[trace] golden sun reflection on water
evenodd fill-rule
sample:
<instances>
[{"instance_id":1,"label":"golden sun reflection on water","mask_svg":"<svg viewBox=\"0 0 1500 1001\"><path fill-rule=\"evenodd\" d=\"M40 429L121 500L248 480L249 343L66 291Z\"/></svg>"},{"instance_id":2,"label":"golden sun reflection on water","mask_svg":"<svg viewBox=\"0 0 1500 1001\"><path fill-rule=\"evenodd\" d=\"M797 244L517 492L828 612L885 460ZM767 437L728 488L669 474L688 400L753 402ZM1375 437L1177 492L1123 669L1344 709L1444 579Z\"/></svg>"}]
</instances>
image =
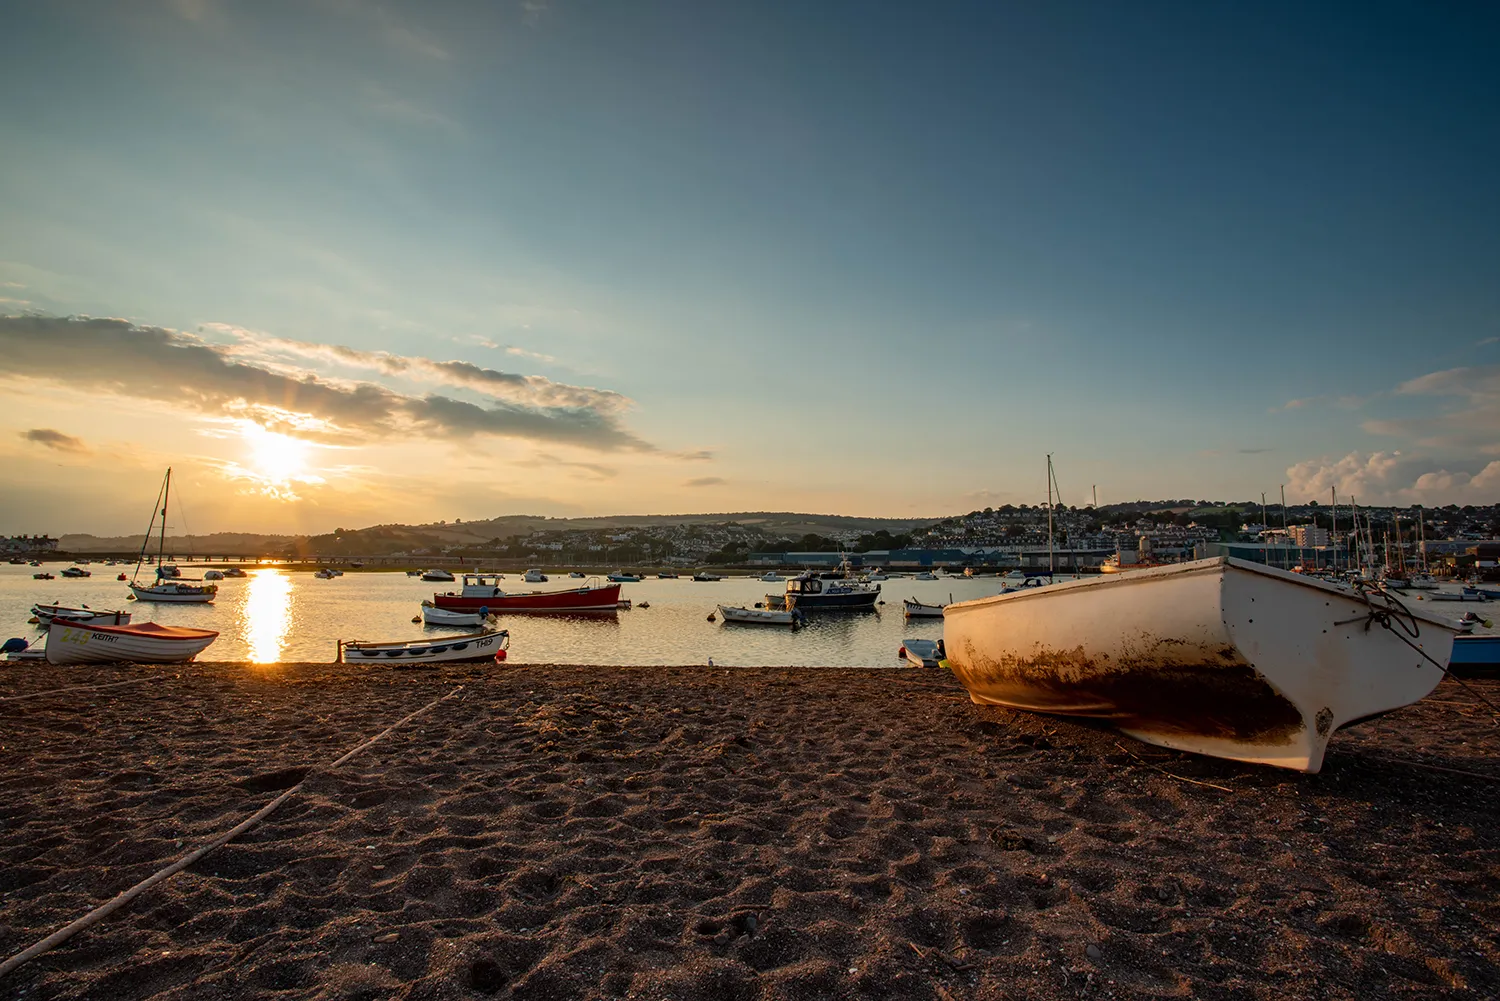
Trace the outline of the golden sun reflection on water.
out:
<instances>
[{"instance_id":1,"label":"golden sun reflection on water","mask_svg":"<svg viewBox=\"0 0 1500 1001\"><path fill-rule=\"evenodd\" d=\"M246 600L242 613L241 631L249 651L249 658L252 663L265 664L278 662L290 623L290 600L292 585L288 576L278 569L257 569L250 572Z\"/></svg>"}]
</instances>

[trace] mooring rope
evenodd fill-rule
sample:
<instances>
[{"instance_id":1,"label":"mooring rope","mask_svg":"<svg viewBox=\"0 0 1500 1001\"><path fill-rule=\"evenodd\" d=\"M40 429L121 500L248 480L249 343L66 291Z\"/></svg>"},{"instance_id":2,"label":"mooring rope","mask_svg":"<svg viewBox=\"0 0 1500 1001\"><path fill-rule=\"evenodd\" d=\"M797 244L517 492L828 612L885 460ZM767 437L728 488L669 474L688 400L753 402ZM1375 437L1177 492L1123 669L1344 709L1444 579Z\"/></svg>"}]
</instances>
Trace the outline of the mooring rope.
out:
<instances>
[{"instance_id":1,"label":"mooring rope","mask_svg":"<svg viewBox=\"0 0 1500 1001\"><path fill-rule=\"evenodd\" d=\"M7 697L0 697L0 702L15 701L71 692L96 690L140 683L155 679L146 677L92 686L77 686Z\"/></svg>"},{"instance_id":2,"label":"mooring rope","mask_svg":"<svg viewBox=\"0 0 1500 1001\"><path fill-rule=\"evenodd\" d=\"M1500 715L1500 707L1450 671L1448 666L1440 663L1413 641L1421 636L1417 618L1397 597L1380 588L1372 592L1380 598L1381 605L1371 600L1371 589L1357 581L1353 591L1365 604L1367 611L1366 615L1334 622L1335 626L1351 624L1363 620L1366 633L1375 622L1391 633L1496 713ZM1491 718L1492 725L1500 725L1500 719Z\"/></svg>"},{"instance_id":3,"label":"mooring rope","mask_svg":"<svg viewBox=\"0 0 1500 1001\"><path fill-rule=\"evenodd\" d=\"M146 891L193 864L254 826L273 812L304 785L308 776L280 794L238 825L199 848L165 867L28 948L0 963L0 978L30 960L47 952L126 905ZM399 727L456 695L464 686L460 685L445 695L397 721L375 736L357 746L328 765L327 770L334 769L383 738Z\"/></svg>"}]
</instances>

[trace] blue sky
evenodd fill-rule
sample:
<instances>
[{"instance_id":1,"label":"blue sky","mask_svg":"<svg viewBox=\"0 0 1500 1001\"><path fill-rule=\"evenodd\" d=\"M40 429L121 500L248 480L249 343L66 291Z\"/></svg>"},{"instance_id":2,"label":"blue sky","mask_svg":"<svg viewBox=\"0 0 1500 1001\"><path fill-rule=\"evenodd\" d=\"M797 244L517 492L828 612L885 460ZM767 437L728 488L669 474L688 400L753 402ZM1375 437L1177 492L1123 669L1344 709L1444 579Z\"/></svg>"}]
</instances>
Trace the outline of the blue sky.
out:
<instances>
[{"instance_id":1,"label":"blue sky","mask_svg":"<svg viewBox=\"0 0 1500 1001\"><path fill-rule=\"evenodd\" d=\"M61 338L77 352L115 351L122 367L15 366L1 451L28 482L0 490L0 512L20 529L129 529L160 464L187 464L218 528L323 529L335 523L547 513L808 509L870 515L934 515L1045 496L1044 452L1055 452L1067 501L1162 497L1325 496L1331 485L1370 501L1494 502L1500 497L1500 206L1500 85L1494 8L1381 4L867 4L225 2L219 0L11 5L0 36L0 311L9 341ZM259 369L340 389L316 413L267 398ZM156 393L132 367L158 348L152 380L180 365L214 392ZM122 329L36 321L83 316L126 320ZM205 376L199 343L236 364ZM349 401L376 390L389 395L378 415ZM432 395L470 408L439 419Z\"/></svg>"}]
</instances>

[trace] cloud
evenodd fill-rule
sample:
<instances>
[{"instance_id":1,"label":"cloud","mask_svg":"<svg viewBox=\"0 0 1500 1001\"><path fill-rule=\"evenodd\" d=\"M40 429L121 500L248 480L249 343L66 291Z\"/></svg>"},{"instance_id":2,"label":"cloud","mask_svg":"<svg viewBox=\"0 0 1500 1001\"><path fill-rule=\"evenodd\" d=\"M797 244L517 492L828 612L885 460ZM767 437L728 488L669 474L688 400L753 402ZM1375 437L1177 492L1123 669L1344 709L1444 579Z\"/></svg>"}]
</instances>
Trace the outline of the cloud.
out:
<instances>
[{"instance_id":1,"label":"cloud","mask_svg":"<svg viewBox=\"0 0 1500 1001\"><path fill-rule=\"evenodd\" d=\"M266 361L287 356L320 361L472 390L507 401L531 406L585 408L602 412L620 413L632 406L629 398L611 391L559 383L541 376L529 376L483 368L464 361L440 361L419 357L402 356L380 351L365 351L337 345L321 344L271 337L223 324L207 324L204 328L233 334L242 344L225 349L229 354L251 357Z\"/></svg>"},{"instance_id":2,"label":"cloud","mask_svg":"<svg viewBox=\"0 0 1500 1001\"><path fill-rule=\"evenodd\" d=\"M88 451L87 447L82 439L51 429L38 428L25 431L19 433L19 438L58 451L74 453L84 453Z\"/></svg>"},{"instance_id":3,"label":"cloud","mask_svg":"<svg viewBox=\"0 0 1500 1001\"><path fill-rule=\"evenodd\" d=\"M713 476L690 479L684 482L682 486L693 488L727 485L727 480L721 477Z\"/></svg>"},{"instance_id":4,"label":"cloud","mask_svg":"<svg viewBox=\"0 0 1500 1001\"><path fill-rule=\"evenodd\" d=\"M1475 449L1485 454L1500 454L1500 365L1454 368L1430 373L1401 383L1396 390L1397 396L1414 397L1431 396L1455 399L1463 402L1448 405L1442 412L1423 416L1368 420L1362 426L1367 433L1414 438L1419 444L1434 448Z\"/></svg>"},{"instance_id":5,"label":"cloud","mask_svg":"<svg viewBox=\"0 0 1500 1001\"><path fill-rule=\"evenodd\" d=\"M711 461L714 457L714 452L706 449L698 449L672 453L671 457L684 461Z\"/></svg>"},{"instance_id":6,"label":"cloud","mask_svg":"<svg viewBox=\"0 0 1500 1001\"><path fill-rule=\"evenodd\" d=\"M1272 451L1272 448L1262 447L1257 447L1253 448L1241 448L1236 451L1240 454L1260 454Z\"/></svg>"},{"instance_id":7,"label":"cloud","mask_svg":"<svg viewBox=\"0 0 1500 1001\"><path fill-rule=\"evenodd\" d=\"M1449 469L1429 457L1405 454L1400 451L1365 453L1355 451L1333 461L1326 458L1303 461L1288 468L1287 498L1297 500L1316 499L1322 501L1335 486L1342 503L1352 497L1362 504L1422 504L1433 506L1455 503L1494 503L1500 495L1500 461L1490 461L1475 472Z\"/></svg>"},{"instance_id":8,"label":"cloud","mask_svg":"<svg viewBox=\"0 0 1500 1001\"><path fill-rule=\"evenodd\" d=\"M1475 346L1484 346L1495 343L1500 342L1500 336L1491 336L1493 337L1488 337L1475 342Z\"/></svg>"},{"instance_id":9,"label":"cloud","mask_svg":"<svg viewBox=\"0 0 1500 1001\"><path fill-rule=\"evenodd\" d=\"M310 373L290 373L240 359L231 348L212 345L197 336L117 319L31 316L0 316L0 349L9 364L0 377L11 382L40 381L165 403L216 417L274 418L277 413L316 421L329 434L364 439L406 437L454 439L488 435L567 444L600 451L659 451L620 425L619 414L630 402L618 394L482 369L465 363L382 355L329 346L330 353L346 352L356 359L382 359L378 370L443 376L447 383L475 388L491 397L485 406L436 394L410 396L372 382L338 382Z\"/></svg>"},{"instance_id":10,"label":"cloud","mask_svg":"<svg viewBox=\"0 0 1500 1001\"><path fill-rule=\"evenodd\" d=\"M549 364L556 363L556 358L546 354L535 352L515 346L506 346L504 349L506 353L515 356L529 358Z\"/></svg>"},{"instance_id":11,"label":"cloud","mask_svg":"<svg viewBox=\"0 0 1500 1001\"><path fill-rule=\"evenodd\" d=\"M598 479L610 479L619 476L619 469L596 463L582 462L566 460L550 454L540 453L531 459L514 461L512 465L529 468L560 467L579 470Z\"/></svg>"}]
</instances>

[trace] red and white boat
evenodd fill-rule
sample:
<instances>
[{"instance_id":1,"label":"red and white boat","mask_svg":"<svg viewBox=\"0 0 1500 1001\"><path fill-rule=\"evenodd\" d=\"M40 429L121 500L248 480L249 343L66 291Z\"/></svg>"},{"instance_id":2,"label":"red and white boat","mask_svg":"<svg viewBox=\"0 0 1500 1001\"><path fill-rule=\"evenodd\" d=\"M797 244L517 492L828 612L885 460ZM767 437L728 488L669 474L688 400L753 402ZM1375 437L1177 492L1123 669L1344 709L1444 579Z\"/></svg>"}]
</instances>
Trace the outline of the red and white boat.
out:
<instances>
[{"instance_id":1,"label":"red and white boat","mask_svg":"<svg viewBox=\"0 0 1500 1001\"><path fill-rule=\"evenodd\" d=\"M49 626L45 653L48 663L56 665L128 662L156 664L189 661L218 638L218 631L184 627L165 626L155 623L115 626L91 625L56 620Z\"/></svg>"},{"instance_id":2,"label":"red and white boat","mask_svg":"<svg viewBox=\"0 0 1500 1001\"><path fill-rule=\"evenodd\" d=\"M553 591L538 591L508 594L499 587L499 576L465 574L461 591L434 595L433 603L437 608L459 611L477 611L485 607L492 613L519 612L560 612L613 611L617 609L621 587L618 583L602 583L593 578L584 587Z\"/></svg>"},{"instance_id":3,"label":"red and white boat","mask_svg":"<svg viewBox=\"0 0 1500 1001\"><path fill-rule=\"evenodd\" d=\"M43 628L48 627L55 620L78 624L129 625L133 614L125 611L91 609L86 605L75 607L57 605L37 604L32 607L32 613Z\"/></svg>"}]
</instances>

